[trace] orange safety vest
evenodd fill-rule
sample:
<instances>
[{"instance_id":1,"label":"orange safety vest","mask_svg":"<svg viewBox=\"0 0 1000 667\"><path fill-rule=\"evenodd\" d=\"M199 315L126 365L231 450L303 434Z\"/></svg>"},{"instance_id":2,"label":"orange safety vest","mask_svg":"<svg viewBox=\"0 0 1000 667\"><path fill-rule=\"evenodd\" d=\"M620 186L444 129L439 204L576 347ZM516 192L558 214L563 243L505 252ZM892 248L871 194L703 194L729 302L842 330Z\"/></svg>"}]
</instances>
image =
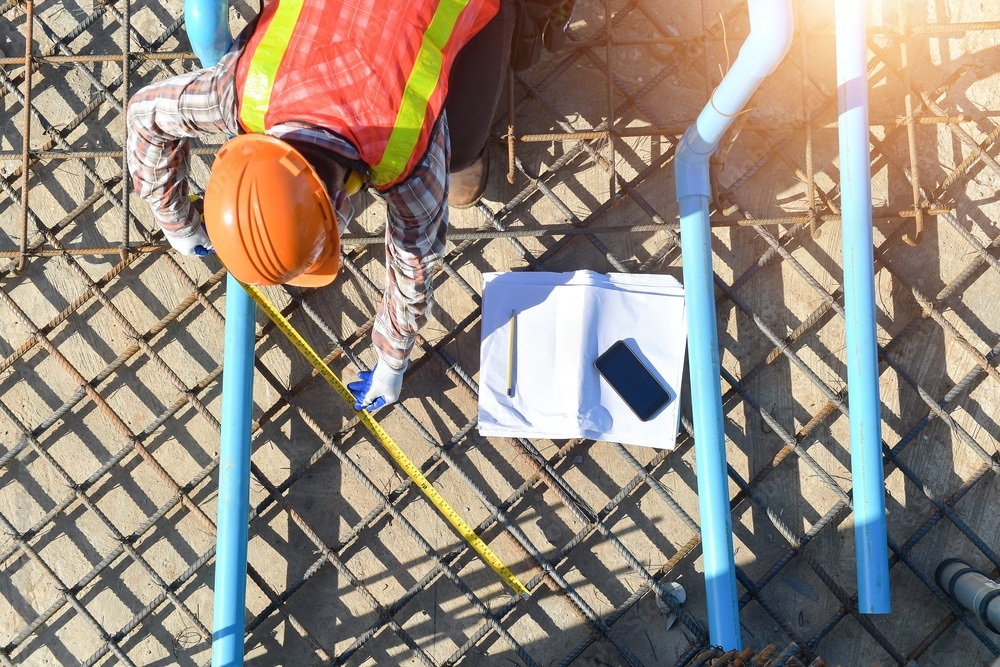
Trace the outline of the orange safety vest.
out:
<instances>
[{"instance_id":1,"label":"orange safety vest","mask_svg":"<svg viewBox=\"0 0 1000 667\"><path fill-rule=\"evenodd\" d=\"M378 188L395 184L407 176L423 156L447 95L449 71L459 50L497 13L499 0L273 0L265 4L256 27L236 68L240 123L247 132L261 133L282 122L302 121L334 131L350 141L370 168L372 180Z\"/></svg>"}]
</instances>

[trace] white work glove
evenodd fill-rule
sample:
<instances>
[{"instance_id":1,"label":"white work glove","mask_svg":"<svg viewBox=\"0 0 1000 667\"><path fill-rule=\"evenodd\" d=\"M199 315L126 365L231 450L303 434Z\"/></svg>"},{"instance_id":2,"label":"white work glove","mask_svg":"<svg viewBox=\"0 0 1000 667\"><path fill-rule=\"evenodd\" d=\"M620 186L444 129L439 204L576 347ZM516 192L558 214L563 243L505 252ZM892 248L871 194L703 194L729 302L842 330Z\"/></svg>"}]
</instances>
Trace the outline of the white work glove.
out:
<instances>
[{"instance_id":1,"label":"white work glove","mask_svg":"<svg viewBox=\"0 0 1000 667\"><path fill-rule=\"evenodd\" d=\"M365 409L373 411L397 401L400 395L403 378L407 365L401 369L397 370L382 362L378 362L372 371L360 371L359 376L359 381L348 384L349 390L356 400L354 410L360 410Z\"/></svg>"},{"instance_id":2,"label":"white work glove","mask_svg":"<svg viewBox=\"0 0 1000 667\"><path fill-rule=\"evenodd\" d=\"M164 234L173 249L181 254L187 256L204 256L212 251L213 247L199 213L195 210L197 221L193 232L185 236L177 236L164 229ZM200 246L201 251L197 250Z\"/></svg>"}]
</instances>

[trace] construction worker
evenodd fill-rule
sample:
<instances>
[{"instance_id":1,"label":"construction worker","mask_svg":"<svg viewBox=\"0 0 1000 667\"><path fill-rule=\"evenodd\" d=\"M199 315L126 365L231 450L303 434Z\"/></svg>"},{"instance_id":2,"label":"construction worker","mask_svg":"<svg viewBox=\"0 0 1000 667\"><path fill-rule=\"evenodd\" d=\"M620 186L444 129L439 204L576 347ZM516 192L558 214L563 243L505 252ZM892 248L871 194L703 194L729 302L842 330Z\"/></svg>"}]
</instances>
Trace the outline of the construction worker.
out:
<instances>
[{"instance_id":1,"label":"construction worker","mask_svg":"<svg viewBox=\"0 0 1000 667\"><path fill-rule=\"evenodd\" d=\"M417 330L428 320L432 270L443 254L449 206L468 207L480 200L487 181L486 141L508 67L514 19L513 0L270 0L215 67L177 76L141 89L128 103L128 165L137 194L151 205L153 215L172 247L183 255L204 254L212 248L234 277L251 284L321 287L333 281L339 269L339 237L354 215L350 197L362 186L374 186L387 205L385 290L371 334L379 361L350 385L358 408L376 409L397 400ZM204 221L188 197L188 137L221 132L234 137L219 150L204 194Z\"/></svg>"}]
</instances>

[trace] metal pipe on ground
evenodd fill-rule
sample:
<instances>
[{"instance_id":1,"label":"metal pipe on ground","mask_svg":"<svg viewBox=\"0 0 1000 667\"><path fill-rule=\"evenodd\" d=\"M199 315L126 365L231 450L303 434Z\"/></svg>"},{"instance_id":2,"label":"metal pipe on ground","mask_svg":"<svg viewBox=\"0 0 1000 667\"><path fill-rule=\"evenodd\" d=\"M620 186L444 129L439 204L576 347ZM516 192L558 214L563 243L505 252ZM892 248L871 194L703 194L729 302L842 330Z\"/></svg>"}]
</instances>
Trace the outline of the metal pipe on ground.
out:
<instances>
[{"instance_id":1,"label":"metal pipe on ground","mask_svg":"<svg viewBox=\"0 0 1000 667\"><path fill-rule=\"evenodd\" d=\"M973 568L963 561L951 557L942 562L938 567L935 574L935 580L939 587L964 608L974 613L988 629L1000 635L1000 584L992 580L984 573Z\"/></svg>"},{"instance_id":2,"label":"metal pipe on ground","mask_svg":"<svg viewBox=\"0 0 1000 667\"><path fill-rule=\"evenodd\" d=\"M227 276L219 480L213 621L212 667L239 667L244 663L244 643L249 496L251 421L253 382L255 305L238 281L231 274ZM185 0L185 24L192 49L205 67L214 66L227 52L232 42L228 24L228 0Z\"/></svg>"},{"instance_id":3,"label":"metal pipe on ground","mask_svg":"<svg viewBox=\"0 0 1000 667\"><path fill-rule=\"evenodd\" d=\"M227 293L223 372L223 383L215 576L212 667L237 667L243 664L248 530L252 390L253 382L255 305L241 285L230 273L227 277Z\"/></svg>"},{"instance_id":4,"label":"metal pipe on ground","mask_svg":"<svg viewBox=\"0 0 1000 667\"><path fill-rule=\"evenodd\" d=\"M713 93L709 102L685 133L676 151L675 164L676 193L679 204L684 279L688 322L688 347L704 567L710 638L711 643L727 650L739 650L742 646L739 618L721 394L719 350L709 214L711 195L709 161L723 135L743 109L764 78L774 71L789 49L793 32L792 0L749 0L750 33L731 69Z\"/></svg>"},{"instance_id":5,"label":"metal pipe on ground","mask_svg":"<svg viewBox=\"0 0 1000 667\"><path fill-rule=\"evenodd\" d=\"M839 115L838 121L841 192L846 348L855 540L859 612L867 614L890 613L889 577L878 371L878 351L876 339L868 97L865 0L839 0L836 4L836 49Z\"/></svg>"}]
</instances>

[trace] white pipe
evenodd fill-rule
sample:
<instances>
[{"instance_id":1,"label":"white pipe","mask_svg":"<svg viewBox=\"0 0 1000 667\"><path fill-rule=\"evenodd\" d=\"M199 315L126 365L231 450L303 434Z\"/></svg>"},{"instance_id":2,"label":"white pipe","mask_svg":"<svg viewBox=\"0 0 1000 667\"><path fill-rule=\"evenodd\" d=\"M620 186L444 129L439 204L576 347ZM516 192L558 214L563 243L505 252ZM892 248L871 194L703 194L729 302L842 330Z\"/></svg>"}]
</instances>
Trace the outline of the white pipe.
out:
<instances>
[{"instance_id":1,"label":"white pipe","mask_svg":"<svg viewBox=\"0 0 1000 667\"><path fill-rule=\"evenodd\" d=\"M726 650L740 650L742 646L739 620L720 380L720 370L709 213L710 197L709 160L720 139L764 79L777 68L791 44L794 23L791 0L748 0L751 31L737 58L695 123L686 132L675 154L675 183L680 213L683 265L688 327L688 348L704 568L710 641Z\"/></svg>"}]
</instances>

